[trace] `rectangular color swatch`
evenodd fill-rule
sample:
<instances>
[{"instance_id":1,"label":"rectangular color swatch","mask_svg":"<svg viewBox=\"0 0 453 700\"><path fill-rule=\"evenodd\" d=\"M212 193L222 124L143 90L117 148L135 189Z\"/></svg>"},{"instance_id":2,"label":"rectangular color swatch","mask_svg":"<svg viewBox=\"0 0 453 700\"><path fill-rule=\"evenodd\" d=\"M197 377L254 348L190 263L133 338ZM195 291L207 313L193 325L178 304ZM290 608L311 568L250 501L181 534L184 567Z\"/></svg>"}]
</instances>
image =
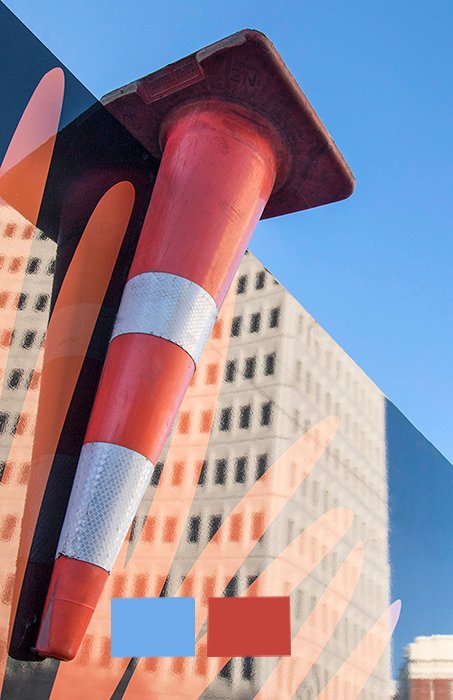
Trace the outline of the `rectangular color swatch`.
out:
<instances>
[{"instance_id":1,"label":"rectangular color swatch","mask_svg":"<svg viewBox=\"0 0 453 700\"><path fill-rule=\"evenodd\" d=\"M290 597L224 597L209 599L207 656L227 657L244 656L272 656L291 655L290 608Z\"/></svg>"},{"instance_id":2,"label":"rectangular color swatch","mask_svg":"<svg viewBox=\"0 0 453 700\"><path fill-rule=\"evenodd\" d=\"M150 657L195 656L195 598L173 597L169 598L159 597L157 598L117 598L111 600L111 651L112 657Z\"/></svg>"}]
</instances>

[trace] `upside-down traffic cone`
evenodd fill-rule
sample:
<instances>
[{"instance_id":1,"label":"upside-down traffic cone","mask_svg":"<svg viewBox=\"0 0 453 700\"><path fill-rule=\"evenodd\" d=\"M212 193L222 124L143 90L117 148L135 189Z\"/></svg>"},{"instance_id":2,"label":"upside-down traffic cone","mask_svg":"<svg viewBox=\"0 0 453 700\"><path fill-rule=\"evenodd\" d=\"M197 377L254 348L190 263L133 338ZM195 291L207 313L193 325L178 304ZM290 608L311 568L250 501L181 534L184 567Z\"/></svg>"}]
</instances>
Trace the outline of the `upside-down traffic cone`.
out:
<instances>
[{"instance_id":1,"label":"upside-down traffic cone","mask_svg":"<svg viewBox=\"0 0 453 700\"><path fill-rule=\"evenodd\" d=\"M162 143L162 160L116 320L85 439L57 551L57 556L36 647L40 654L67 660L74 658L98 600L150 478L204 346L251 235L269 201L268 216L309 207L347 197L353 189L353 178L336 148L268 40L256 32L244 31L116 93L108 106L120 117L127 110L129 127L153 152ZM250 66L254 72L241 75L241 66Z\"/></svg>"}]
</instances>

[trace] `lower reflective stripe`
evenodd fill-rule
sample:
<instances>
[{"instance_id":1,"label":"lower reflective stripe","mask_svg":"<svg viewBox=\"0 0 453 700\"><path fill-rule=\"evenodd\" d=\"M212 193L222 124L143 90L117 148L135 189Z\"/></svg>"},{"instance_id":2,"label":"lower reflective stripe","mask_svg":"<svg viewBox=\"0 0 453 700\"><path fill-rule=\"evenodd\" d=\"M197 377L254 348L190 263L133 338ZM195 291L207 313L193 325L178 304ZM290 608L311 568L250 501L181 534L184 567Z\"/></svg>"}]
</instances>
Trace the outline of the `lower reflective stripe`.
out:
<instances>
[{"instance_id":1,"label":"lower reflective stripe","mask_svg":"<svg viewBox=\"0 0 453 700\"><path fill-rule=\"evenodd\" d=\"M168 273L158 272L148 272L136 276L129 280L125 286L112 335L112 339L119 335L129 333L144 333L163 338L176 344L182 348L197 362L204 348L217 316L218 309L212 296L196 283L182 277Z\"/></svg>"},{"instance_id":2,"label":"lower reflective stripe","mask_svg":"<svg viewBox=\"0 0 453 700\"><path fill-rule=\"evenodd\" d=\"M100 442L86 443L82 449L72 490L57 550L57 556L60 554L94 564L107 570L111 570L151 477L154 466L150 460L133 450L118 445Z\"/></svg>"}]
</instances>

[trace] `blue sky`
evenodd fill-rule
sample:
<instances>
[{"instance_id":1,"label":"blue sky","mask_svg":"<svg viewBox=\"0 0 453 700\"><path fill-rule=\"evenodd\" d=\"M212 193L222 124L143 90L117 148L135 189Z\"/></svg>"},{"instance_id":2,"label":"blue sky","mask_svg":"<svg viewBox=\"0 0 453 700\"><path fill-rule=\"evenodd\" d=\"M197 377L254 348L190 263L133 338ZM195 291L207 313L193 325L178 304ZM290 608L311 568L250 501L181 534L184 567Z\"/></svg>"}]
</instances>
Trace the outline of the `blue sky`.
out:
<instances>
[{"instance_id":1,"label":"blue sky","mask_svg":"<svg viewBox=\"0 0 453 700\"><path fill-rule=\"evenodd\" d=\"M453 6L449 0L400 0L396 3L322 0L275 3L267 0L220 3L204 0L155 2L114 0L81 0L71 4L55 0L6 0L8 5L96 96L154 70L247 25L267 32L325 123L357 177L357 190L349 201L259 224L251 248L395 403L448 458L453 460L453 373L452 369L453 307L451 272L453 259L451 186L453 174L451 29L453 25Z\"/></svg>"}]
</instances>

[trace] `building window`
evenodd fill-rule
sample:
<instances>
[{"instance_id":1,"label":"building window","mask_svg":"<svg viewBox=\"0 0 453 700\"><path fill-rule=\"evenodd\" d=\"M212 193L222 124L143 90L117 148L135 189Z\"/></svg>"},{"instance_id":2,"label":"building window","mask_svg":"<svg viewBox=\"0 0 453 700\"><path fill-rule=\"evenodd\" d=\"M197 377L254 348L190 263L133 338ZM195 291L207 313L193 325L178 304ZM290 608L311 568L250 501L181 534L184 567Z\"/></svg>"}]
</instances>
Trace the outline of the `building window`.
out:
<instances>
[{"instance_id":1,"label":"building window","mask_svg":"<svg viewBox=\"0 0 453 700\"><path fill-rule=\"evenodd\" d=\"M230 517L230 529L229 538L231 542L240 542L242 538L243 526L243 517L242 513L233 513Z\"/></svg>"},{"instance_id":2,"label":"building window","mask_svg":"<svg viewBox=\"0 0 453 700\"><path fill-rule=\"evenodd\" d=\"M227 468L227 459L218 459L215 463L215 475L214 482L217 484L225 484L226 480Z\"/></svg>"},{"instance_id":3,"label":"building window","mask_svg":"<svg viewBox=\"0 0 453 700\"><path fill-rule=\"evenodd\" d=\"M23 310L26 306L28 295L24 293L20 293L18 298L17 307L19 310Z\"/></svg>"},{"instance_id":4,"label":"building window","mask_svg":"<svg viewBox=\"0 0 453 700\"><path fill-rule=\"evenodd\" d=\"M185 465L184 461L174 462L171 483L171 484L175 486L180 486L184 480L185 470Z\"/></svg>"},{"instance_id":5,"label":"building window","mask_svg":"<svg viewBox=\"0 0 453 700\"><path fill-rule=\"evenodd\" d=\"M255 283L255 287L257 290L260 289L264 288L265 284L265 271L261 271L256 273Z\"/></svg>"},{"instance_id":6,"label":"building window","mask_svg":"<svg viewBox=\"0 0 453 700\"><path fill-rule=\"evenodd\" d=\"M175 539L177 523L177 516L168 516L165 520L163 531L163 541L167 543L173 542Z\"/></svg>"},{"instance_id":7,"label":"building window","mask_svg":"<svg viewBox=\"0 0 453 700\"><path fill-rule=\"evenodd\" d=\"M266 454L260 454L262 455L258 455L256 465L256 476L258 480L266 471L268 464L268 455Z\"/></svg>"},{"instance_id":8,"label":"building window","mask_svg":"<svg viewBox=\"0 0 453 700\"><path fill-rule=\"evenodd\" d=\"M210 517L209 524L209 530L208 537L210 541L215 535L219 529L221 525L222 520L221 515L217 514L218 515L213 515Z\"/></svg>"},{"instance_id":9,"label":"building window","mask_svg":"<svg viewBox=\"0 0 453 700\"><path fill-rule=\"evenodd\" d=\"M198 485L204 485L206 481L207 467L207 462L208 461L204 460L201 467L198 480Z\"/></svg>"},{"instance_id":10,"label":"building window","mask_svg":"<svg viewBox=\"0 0 453 700\"><path fill-rule=\"evenodd\" d=\"M253 677L254 671L254 657L242 657L242 678L245 680L251 681Z\"/></svg>"},{"instance_id":11,"label":"building window","mask_svg":"<svg viewBox=\"0 0 453 700\"><path fill-rule=\"evenodd\" d=\"M246 275L242 275L238 278L237 283L237 294L243 294L246 292L248 279Z\"/></svg>"},{"instance_id":12,"label":"building window","mask_svg":"<svg viewBox=\"0 0 453 700\"><path fill-rule=\"evenodd\" d=\"M0 414L0 434L4 434L8 421L9 417L8 413L3 412L1 413Z\"/></svg>"},{"instance_id":13,"label":"building window","mask_svg":"<svg viewBox=\"0 0 453 700\"><path fill-rule=\"evenodd\" d=\"M235 316L237 317L233 317L231 331L231 336L233 337L237 337L240 335L242 323L242 317L240 316Z\"/></svg>"},{"instance_id":14,"label":"building window","mask_svg":"<svg viewBox=\"0 0 453 700\"><path fill-rule=\"evenodd\" d=\"M36 337L36 331L27 331L24 335L22 339L21 346L25 349L29 349L33 344Z\"/></svg>"},{"instance_id":15,"label":"building window","mask_svg":"<svg viewBox=\"0 0 453 700\"><path fill-rule=\"evenodd\" d=\"M221 410L220 416L219 427L219 431L229 431L231 426L231 422L232 408L228 407Z\"/></svg>"},{"instance_id":16,"label":"building window","mask_svg":"<svg viewBox=\"0 0 453 700\"><path fill-rule=\"evenodd\" d=\"M222 668L219 673L219 676L224 679L228 681L232 680L231 679L232 671L232 659L230 659Z\"/></svg>"},{"instance_id":17,"label":"building window","mask_svg":"<svg viewBox=\"0 0 453 700\"><path fill-rule=\"evenodd\" d=\"M39 269L40 263L40 259L35 257L31 257L28 261L26 269L27 274L36 274Z\"/></svg>"},{"instance_id":18,"label":"building window","mask_svg":"<svg viewBox=\"0 0 453 700\"><path fill-rule=\"evenodd\" d=\"M272 419L272 400L262 404L261 409L261 418L260 422L262 426L270 426Z\"/></svg>"},{"instance_id":19,"label":"building window","mask_svg":"<svg viewBox=\"0 0 453 700\"><path fill-rule=\"evenodd\" d=\"M249 329L250 333L254 333L259 332L261 323L261 314L262 313L259 312L252 314L250 318L250 324Z\"/></svg>"},{"instance_id":20,"label":"building window","mask_svg":"<svg viewBox=\"0 0 453 700\"><path fill-rule=\"evenodd\" d=\"M208 364L206 372L206 384L211 385L216 384L218 379L218 372L219 366L215 363L210 363L212 364Z\"/></svg>"},{"instance_id":21,"label":"building window","mask_svg":"<svg viewBox=\"0 0 453 700\"><path fill-rule=\"evenodd\" d=\"M265 356L264 361L264 373L266 376L273 375L275 371L275 363L276 357L275 353L273 353Z\"/></svg>"},{"instance_id":22,"label":"building window","mask_svg":"<svg viewBox=\"0 0 453 700\"><path fill-rule=\"evenodd\" d=\"M190 421L191 415L189 411L185 411L179 414L179 422L178 426L179 432L183 434L187 434L189 432L190 426Z\"/></svg>"},{"instance_id":23,"label":"building window","mask_svg":"<svg viewBox=\"0 0 453 700\"><path fill-rule=\"evenodd\" d=\"M246 358L245 362L244 373L244 377L247 379L253 378L255 376L256 366L256 357L248 357L250 358Z\"/></svg>"},{"instance_id":24,"label":"building window","mask_svg":"<svg viewBox=\"0 0 453 700\"><path fill-rule=\"evenodd\" d=\"M13 389L17 389L22 379L24 373L23 370L19 369L15 369L10 372L10 374L8 378L8 388Z\"/></svg>"},{"instance_id":25,"label":"building window","mask_svg":"<svg viewBox=\"0 0 453 700\"><path fill-rule=\"evenodd\" d=\"M226 365L225 372L225 382L226 382L230 383L234 381L236 373L236 361L228 361Z\"/></svg>"},{"instance_id":26,"label":"building window","mask_svg":"<svg viewBox=\"0 0 453 700\"><path fill-rule=\"evenodd\" d=\"M151 477L151 483L153 486L157 486L162 472L163 467L163 463L159 461L156 465Z\"/></svg>"},{"instance_id":27,"label":"building window","mask_svg":"<svg viewBox=\"0 0 453 700\"><path fill-rule=\"evenodd\" d=\"M239 422L239 426L241 429L245 429L249 427L250 423L251 409L251 405L241 406L240 413Z\"/></svg>"},{"instance_id":28,"label":"building window","mask_svg":"<svg viewBox=\"0 0 453 700\"><path fill-rule=\"evenodd\" d=\"M280 311L280 307L276 307L272 309L271 308L269 315L269 327L272 328L277 328L279 324Z\"/></svg>"},{"instance_id":29,"label":"building window","mask_svg":"<svg viewBox=\"0 0 453 700\"><path fill-rule=\"evenodd\" d=\"M228 583L225 588L225 589L224 593L226 597L233 597L237 596L238 592L238 578L237 576L233 576L233 577Z\"/></svg>"},{"instance_id":30,"label":"building window","mask_svg":"<svg viewBox=\"0 0 453 700\"><path fill-rule=\"evenodd\" d=\"M199 515L195 516L192 516L189 521L188 541L191 543L197 543L199 540L201 519Z\"/></svg>"},{"instance_id":31,"label":"building window","mask_svg":"<svg viewBox=\"0 0 453 700\"><path fill-rule=\"evenodd\" d=\"M201 415L200 426L200 432L207 433L211 431L213 412L210 410L204 410Z\"/></svg>"},{"instance_id":32,"label":"building window","mask_svg":"<svg viewBox=\"0 0 453 700\"><path fill-rule=\"evenodd\" d=\"M43 311L46 307L49 298L49 294L41 294L36 297L34 307L36 311Z\"/></svg>"},{"instance_id":33,"label":"building window","mask_svg":"<svg viewBox=\"0 0 453 700\"><path fill-rule=\"evenodd\" d=\"M236 459L235 468L235 479L236 483L245 483L246 480L247 458L245 455Z\"/></svg>"}]
</instances>

